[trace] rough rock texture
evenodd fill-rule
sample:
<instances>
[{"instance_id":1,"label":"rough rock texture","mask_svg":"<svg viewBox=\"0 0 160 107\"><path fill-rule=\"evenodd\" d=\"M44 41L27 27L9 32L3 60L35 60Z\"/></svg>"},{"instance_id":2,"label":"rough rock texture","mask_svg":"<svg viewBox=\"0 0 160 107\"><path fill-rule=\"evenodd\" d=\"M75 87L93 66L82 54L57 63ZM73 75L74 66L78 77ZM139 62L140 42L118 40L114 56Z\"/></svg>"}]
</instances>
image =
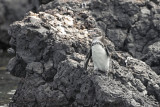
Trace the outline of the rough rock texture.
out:
<instances>
[{"instance_id":1,"label":"rough rock texture","mask_svg":"<svg viewBox=\"0 0 160 107\"><path fill-rule=\"evenodd\" d=\"M160 20L160 14L159 16L160 10L159 1L157 0L111 0L113 1L107 0L99 0L101 1L93 2L91 6L93 16L94 16L98 24L98 25L102 27L106 33L106 36L114 43L117 50L121 50L129 52L131 55L146 62L159 76L160 73L160 47L159 49L160 43L159 45L160 38L159 34L160 30L160 24L159 26Z\"/></svg>"},{"instance_id":2,"label":"rough rock texture","mask_svg":"<svg viewBox=\"0 0 160 107\"><path fill-rule=\"evenodd\" d=\"M0 0L0 49L5 49L9 47L9 40L10 38L7 32L8 32L9 25L15 21L20 20L22 20L26 12L30 11L28 10L32 10L36 11L39 6L39 4L38 0Z\"/></svg>"},{"instance_id":3,"label":"rough rock texture","mask_svg":"<svg viewBox=\"0 0 160 107\"><path fill-rule=\"evenodd\" d=\"M159 60L154 60L158 58L159 42L152 41L148 38L158 38L158 25L154 28L151 18L155 17L152 12L153 11L158 12L158 5L154 3L159 1L150 2L143 0L120 0L105 1L98 0L100 1L95 1L90 4L90 8L84 9L80 9L80 4L73 2L65 3L55 2L51 2L45 5L42 5L38 14L29 12L23 20L12 24L9 32L12 37L10 41L11 45L16 51L16 56L9 61L8 68L11 74L22 78L20 82L17 90L13 98L13 102L10 103L10 107L148 107L159 107L160 97L160 76L155 72L158 68ZM91 38L88 34L88 30L98 26L99 25L106 34L106 38L108 41L108 46L112 54L112 70L111 68L112 76L109 77L105 74L98 71L93 71L93 64L91 61L86 74L83 65L85 56L91 44ZM132 57L130 54L143 60L143 61ZM149 44L144 46L144 41ZM124 52L126 50L131 54ZM157 17L157 22L159 21Z\"/></svg>"},{"instance_id":4,"label":"rough rock texture","mask_svg":"<svg viewBox=\"0 0 160 107\"><path fill-rule=\"evenodd\" d=\"M159 55L160 51L157 46L156 44L160 41L160 37L159 35L160 29L159 25L160 21L160 14L159 16L160 10L159 1L157 0L91 0L90 9L91 13L97 22L98 25L106 32L106 36L115 44L116 50L121 50L129 52L132 56L142 60L144 61L151 66L151 68L155 70L158 75L160 74L160 59ZM40 10L44 10L52 8L64 2L68 1L70 0L53 0L56 2L51 2L49 3L45 0L43 1L49 4L43 6L42 5ZM147 56L147 59L143 60L143 56ZM153 48L156 48L156 52L155 52ZM79 0L77 1L81 1L83 0ZM81 6L81 4L78 5Z\"/></svg>"}]
</instances>

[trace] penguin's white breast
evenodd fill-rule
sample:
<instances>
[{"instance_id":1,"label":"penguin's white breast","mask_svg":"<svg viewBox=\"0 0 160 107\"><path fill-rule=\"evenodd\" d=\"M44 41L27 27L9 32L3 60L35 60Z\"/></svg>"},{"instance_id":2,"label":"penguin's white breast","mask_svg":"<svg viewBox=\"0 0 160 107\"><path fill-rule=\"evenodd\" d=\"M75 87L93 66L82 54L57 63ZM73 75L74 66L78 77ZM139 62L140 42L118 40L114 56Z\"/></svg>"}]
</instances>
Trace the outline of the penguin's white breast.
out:
<instances>
[{"instance_id":1,"label":"penguin's white breast","mask_svg":"<svg viewBox=\"0 0 160 107\"><path fill-rule=\"evenodd\" d=\"M92 47L92 57L94 65L95 66L101 70L106 70L106 66L108 62L107 63L108 59L105 49L100 45L98 44L93 46Z\"/></svg>"}]
</instances>

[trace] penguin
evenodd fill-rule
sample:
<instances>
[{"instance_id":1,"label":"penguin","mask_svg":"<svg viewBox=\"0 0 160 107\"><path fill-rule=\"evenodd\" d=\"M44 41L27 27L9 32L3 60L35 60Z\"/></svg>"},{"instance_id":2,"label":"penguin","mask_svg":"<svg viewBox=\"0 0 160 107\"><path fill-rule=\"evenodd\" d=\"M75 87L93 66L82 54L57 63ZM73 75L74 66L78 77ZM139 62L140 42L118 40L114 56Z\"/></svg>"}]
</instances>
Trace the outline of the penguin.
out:
<instances>
[{"instance_id":1,"label":"penguin","mask_svg":"<svg viewBox=\"0 0 160 107\"><path fill-rule=\"evenodd\" d=\"M110 69L110 65L111 55L107 47L107 42L104 35L103 34L101 30L102 29L97 28L93 28L95 29L89 31L91 36L92 36L92 44L87 55L86 54L86 59L84 65L85 70L87 70L88 63L91 57L92 57L94 67L94 71L101 71L107 74L108 74Z\"/></svg>"}]
</instances>

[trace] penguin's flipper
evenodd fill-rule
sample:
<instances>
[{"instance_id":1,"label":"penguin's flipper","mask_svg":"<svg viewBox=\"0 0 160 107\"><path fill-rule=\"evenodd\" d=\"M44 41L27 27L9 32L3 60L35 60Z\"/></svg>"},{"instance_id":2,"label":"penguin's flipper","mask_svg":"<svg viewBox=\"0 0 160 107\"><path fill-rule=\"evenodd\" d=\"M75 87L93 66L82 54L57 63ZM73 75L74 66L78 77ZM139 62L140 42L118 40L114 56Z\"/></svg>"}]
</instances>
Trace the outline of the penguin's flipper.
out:
<instances>
[{"instance_id":1,"label":"penguin's flipper","mask_svg":"<svg viewBox=\"0 0 160 107\"><path fill-rule=\"evenodd\" d=\"M90 47L90 49L87 55L86 54L86 59L84 65L84 69L87 70L88 63L90 58L91 58L92 54L92 49Z\"/></svg>"},{"instance_id":2,"label":"penguin's flipper","mask_svg":"<svg viewBox=\"0 0 160 107\"><path fill-rule=\"evenodd\" d=\"M111 56L110 52L109 51L107 45L105 48L107 56Z\"/></svg>"}]
</instances>

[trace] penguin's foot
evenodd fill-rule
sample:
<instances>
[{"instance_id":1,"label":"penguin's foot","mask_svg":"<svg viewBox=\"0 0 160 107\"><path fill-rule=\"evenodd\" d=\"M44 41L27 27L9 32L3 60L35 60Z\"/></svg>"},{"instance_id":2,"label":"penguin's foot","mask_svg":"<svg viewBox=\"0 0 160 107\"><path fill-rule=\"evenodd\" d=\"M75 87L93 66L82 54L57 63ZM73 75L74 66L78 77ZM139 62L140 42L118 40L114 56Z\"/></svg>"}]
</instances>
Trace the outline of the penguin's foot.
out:
<instances>
[{"instance_id":1,"label":"penguin's foot","mask_svg":"<svg viewBox=\"0 0 160 107\"><path fill-rule=\"evenodd\" d=\"M104 71L100 70L98 70L98 72L106 76L108 76L108 73Z\"/></svg>"},{"instance_id":2,"label":"penguin's foot","mask_svg":"<svg viewBox=\"0 0 160 107\"><path fill-rule=\"evenodd\" d=\"M107 73L101 70L98 70L98 72L105 74Z\"/></svg>"},{"instance_id":3,"label":"penguin's foot","mask_svg":"<svg viewBox=\"0 0 160 107\"><path fill-rule=\"evenodd\" d=\"M83 73L85 74L88 74L88 71L86 70L85 69Z\"/></svg>"}]
</instances>

